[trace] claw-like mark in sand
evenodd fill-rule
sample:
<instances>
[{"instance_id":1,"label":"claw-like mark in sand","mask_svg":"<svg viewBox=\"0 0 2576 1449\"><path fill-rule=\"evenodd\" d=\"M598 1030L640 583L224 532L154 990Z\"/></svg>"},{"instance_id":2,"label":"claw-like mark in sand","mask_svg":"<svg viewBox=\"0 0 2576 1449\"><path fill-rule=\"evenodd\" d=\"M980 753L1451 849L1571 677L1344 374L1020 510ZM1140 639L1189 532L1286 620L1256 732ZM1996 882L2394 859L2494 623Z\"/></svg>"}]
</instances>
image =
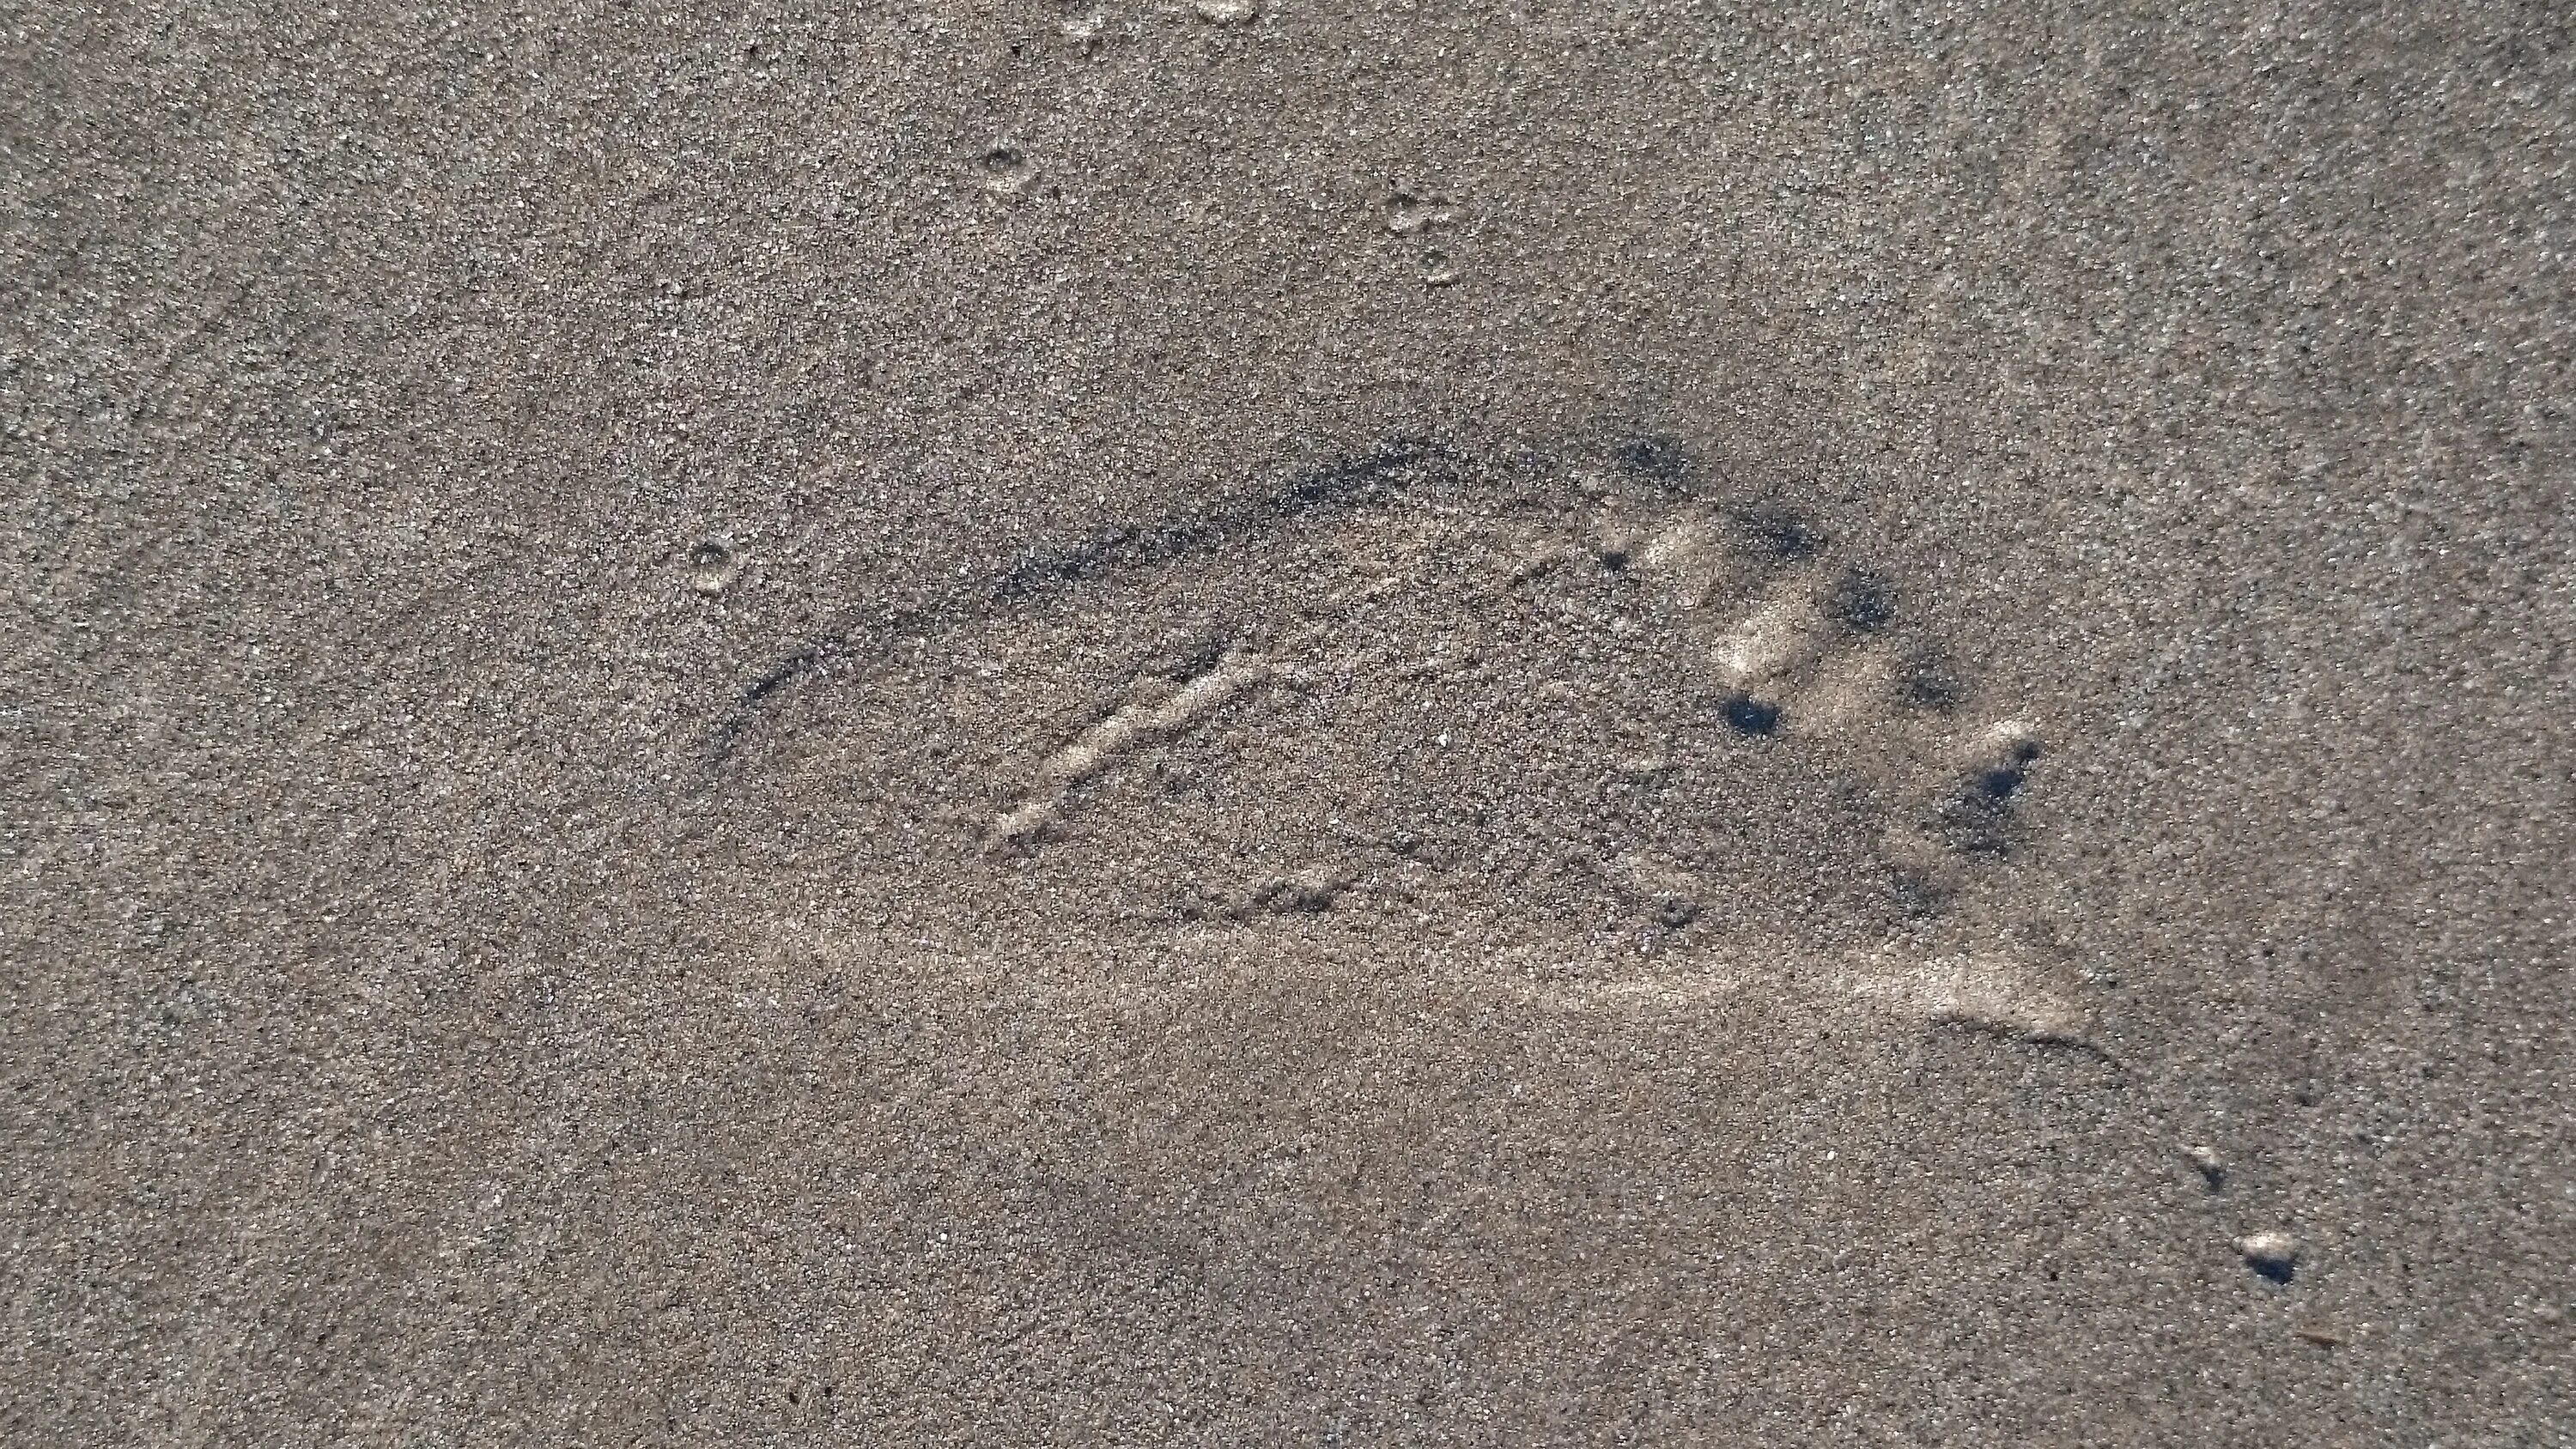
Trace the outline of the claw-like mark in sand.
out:
<instances>
[{"instance_id":1,"label":"claw-like mark in sand","mask_svg":"<svg viewBox=\"0 0 2576 1449\"><path fill-rule=\"evenodd\" d=\"M1029 842L1060 816L1068 790L1104 768L1116 755L1177 733L1273 675L1277 667L1270 661L1253 655L1229 655L1158 703L1117 710L1041 763L1019 804L996 819L984 842L989 851Z\"/></svg>"}]
</instances>

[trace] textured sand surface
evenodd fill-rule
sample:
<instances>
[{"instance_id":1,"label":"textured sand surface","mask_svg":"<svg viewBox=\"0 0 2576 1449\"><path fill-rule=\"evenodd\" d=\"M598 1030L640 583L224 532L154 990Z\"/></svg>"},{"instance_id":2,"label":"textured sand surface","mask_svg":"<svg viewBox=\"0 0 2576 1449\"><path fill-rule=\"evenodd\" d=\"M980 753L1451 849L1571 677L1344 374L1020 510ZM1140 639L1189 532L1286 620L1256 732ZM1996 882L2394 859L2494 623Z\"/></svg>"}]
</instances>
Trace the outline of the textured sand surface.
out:
<instances>
[{"instance_id":1,"label":"textured sand surface","mask_svg":"<svg viewBox=\"0 0 2576 1449\"><path fill-rule=\"evenodd\" d=\"M2559 1445L2576 1436L2576 1036L2569 1001L2576 680L2576 27L2557 5L1925 8L1100 3L804 9L17 6L0 25L0 421L11 600L1 620L0 1439L31 1444L1885 1443Z\"/></svg>"}]
</instances>

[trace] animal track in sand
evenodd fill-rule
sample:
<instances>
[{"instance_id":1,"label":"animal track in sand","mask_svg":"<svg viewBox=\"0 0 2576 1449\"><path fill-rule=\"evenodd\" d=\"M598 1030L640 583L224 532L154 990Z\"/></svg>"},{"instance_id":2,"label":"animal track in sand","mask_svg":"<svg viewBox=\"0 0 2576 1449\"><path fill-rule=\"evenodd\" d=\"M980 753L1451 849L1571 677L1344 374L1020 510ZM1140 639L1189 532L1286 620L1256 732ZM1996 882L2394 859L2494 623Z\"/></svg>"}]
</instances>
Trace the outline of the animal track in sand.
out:
<instances>
[{"instance_id":1,"label":"animal track in sand","mask_svg":"<svg viewBox=\"0 0 2576 1449\"><path fill-rule=\"evenodd\" d=\"M984 926L1170 941L1177 932L1299 930L1308 919L1390 941L1514 940L1621 963L1609 977L1559 994L1569 1008L1688 998L1750 955L1799 959L1795 976L1826 996L2051 1044L2082 1040L2075 995L1996 934L1979 906L2018 889L2026 812L2046 783L2047 741L2019 711L1997 707L1908 609L1901 581L1838 548L1823 522L1754 493L1709 486L1680 443L1638 438L1588 462L1485 458L1442 445L1403 441L1210 506L1028 552L1008 568L807 643L747 688L711 741L719 779L774 801L785 834L837 843L828 868L887 898L967 900Z\"/></svg>"}]
</instances>

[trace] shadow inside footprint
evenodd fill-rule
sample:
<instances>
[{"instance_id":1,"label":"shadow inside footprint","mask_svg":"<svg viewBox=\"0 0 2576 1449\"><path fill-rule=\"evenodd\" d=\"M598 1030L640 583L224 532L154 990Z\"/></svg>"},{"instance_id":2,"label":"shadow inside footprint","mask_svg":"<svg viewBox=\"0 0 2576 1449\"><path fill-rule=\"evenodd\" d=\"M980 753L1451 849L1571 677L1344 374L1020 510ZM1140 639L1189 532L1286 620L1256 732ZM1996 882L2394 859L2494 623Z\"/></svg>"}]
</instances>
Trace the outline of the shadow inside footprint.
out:
<instances>
[{"instance_id":1,"label":"shadow inside footprint","mask_svg":"<svg viewBox=\"0 0 2576 1449\"><path fill-rule=\"evenodd\" d=\"M1993 744L1988 751L1994 757L1969 764L1964 778L1937 804L1928 826L1958 850L1983 855L2003 854L2011 844L2010 826L2013 807L2041 750L2036 740L2016 736Z\"/></svg>"},{"instance_id":2,"label":"shadow inside footprint","mask_svg":"<svg viewBox=\"0 0 2576 1449\"><path fill-rule=\"evenodd\" d=\"M1747 696L1736 696L1728 699L1722 707L1721 715L1729 727L1742 734L1768 736L1777 733L1783 723L1781 706Z\"/></svg>"}]
</instances>

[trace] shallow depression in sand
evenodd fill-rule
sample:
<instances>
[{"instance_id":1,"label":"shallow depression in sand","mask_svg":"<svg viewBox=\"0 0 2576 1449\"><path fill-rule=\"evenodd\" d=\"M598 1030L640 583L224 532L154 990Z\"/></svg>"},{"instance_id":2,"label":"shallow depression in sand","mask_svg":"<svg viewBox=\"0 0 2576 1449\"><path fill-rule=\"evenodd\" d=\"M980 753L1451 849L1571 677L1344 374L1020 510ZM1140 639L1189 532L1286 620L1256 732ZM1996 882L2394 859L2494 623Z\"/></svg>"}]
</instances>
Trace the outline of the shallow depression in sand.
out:
<instances>
[{"instance_id":1,"label":"shallow depression in sand","mask_svg":"<svg viewBox=\"0 0 2576 1449\"><path fill-rule=\"evenodd\" d=\"M731 807L780 826L772 868L954 950L1018 941L1105 985L1142 980L1137 962L1178 951L1253 951L1303 917L1365 934L1386 957L1554 954L1566 985L1517 997L1583 1011L1715 1000L1737 982L2049 1044L2085 1039L2069 972L1999 926L2032 864L2023 847L2057 747L2005 700L1987 698L1906 610L1902 583L1837 549L1825 522L1702 476L1684 444L1655 438L1590 456L1507 467L1444 447L1396 445L1209 509L1043 550L916 613L807 642L755 686L715 730L710 776Z\"/></svg>"}]
</instances>

